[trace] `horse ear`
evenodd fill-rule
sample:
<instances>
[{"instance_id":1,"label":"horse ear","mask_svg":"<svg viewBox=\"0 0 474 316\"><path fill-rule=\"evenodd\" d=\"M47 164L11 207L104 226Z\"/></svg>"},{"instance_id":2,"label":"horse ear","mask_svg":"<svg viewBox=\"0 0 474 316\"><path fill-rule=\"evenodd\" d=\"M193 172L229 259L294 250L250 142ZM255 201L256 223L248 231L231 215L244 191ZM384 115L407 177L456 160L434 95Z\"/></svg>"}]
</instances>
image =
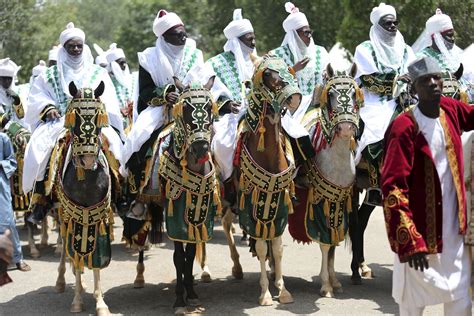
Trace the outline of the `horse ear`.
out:
<instances>
[{"instance_id":1,"label":"horse ear","mask_svg":"<svg viewBox=\"0 0 474 316\"><path fill-rule=\"evenodd\" d=\"M334 76L334 71L330 63L329 62L326 68L326 72L328 76L328 78L330 78Z\"/></svg>"},{"instance_id":2,"label":"horse ear","mask_svg":"<svg viewBox=\"0 0 474 316\"><path fill-rule=\"evenodd\" d=\"M71 96L75 97L77 96L78 90L74 82L75 81L71 81L69 85L69 92Z\"/></svg>"},{"instance_id":3,"label":"horse ear","mask_svg":"<svg viewBox=\"0 0 474 316\"><path fill-rule=\"evenodd\" d=\"M205 89L210 90L212 87L214 83L215 77L216 76L211 76L208 81L204 86Z\"/></svg>"},{"instance_id":4,"label":"horse ear","mask_svg":"<svg viewBox=\"0 0 474 316\"><path fill-rule=\"evenodd\" d=\"M458 69L457 69L455 73L453 73L453 75L458 81L462 76L463 72L463 68L464 68L462 63L460 63L460 65Z\"/></svg>"},{"instance_id":5,"label":"horse ear","mask_svg":"<svg viewBox=\"0 0 474 316\"><path fill-rule=\"evenodd\" d=\"M355 63L353 63L350 70L349 75L354 78L357 72L357 64Z\"/></svg>"},{"instance_id":6,"label":"horse ear","mask_svg":"<svg viewBox=\"0 0 474 316\"><path fill-rule=\"evenodd\" d=\"M175 85L179 91L183 91L186 87L184 85L177 77L173 77L175 84Z\"/></svg>"},{"instance_id":7,"label":"horse ear","mask_svg":"<svg viewBox=\"0 0 474 316\"><path fill-rule=\"evenodd\" d=\"M97 88L94 91L94 95L97 100L103 93L105 88L105 85L103 81L101 81Z\"/></svg>"}]
</instances>

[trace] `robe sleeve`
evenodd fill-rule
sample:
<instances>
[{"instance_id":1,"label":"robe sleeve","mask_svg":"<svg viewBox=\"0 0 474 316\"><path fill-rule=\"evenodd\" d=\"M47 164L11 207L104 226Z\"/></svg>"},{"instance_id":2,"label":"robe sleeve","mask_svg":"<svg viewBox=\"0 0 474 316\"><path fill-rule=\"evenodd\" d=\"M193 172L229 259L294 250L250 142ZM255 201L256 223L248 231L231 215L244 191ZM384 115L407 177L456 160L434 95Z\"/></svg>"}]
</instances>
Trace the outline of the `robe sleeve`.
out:
<instances>
[{"instance_id":1,"label":"robe sleeve","mask_svg":"<svg viewBox=\"0 0 474 316\"><path fill-rule=\"evenodd\" d=\"M385 152L383 168L381 176L383 196L384 200L383 207L386 226L388 237L392 251L398 254L400 262L407 262L409 257L415 253L428 252L425 240L417 230L413 220L413 214L409 204L409 177L413 171L416 131L416 127L414 121L407 115L397 117L387 131L385 138Z\"/></svg>"},{"instance_id":2,"label":"robe sleeve","mask_svg":"<svg viewBox=\"0 0 474 316\"><path fill-rule=\"evenodd\" d=\"M25 109L25 122L30 125L32 130L37 126L41 119L42 113L48 106L57 106L56 101L54 94L49 85L47 81L45 73L42 73L34 80L29 94Z\"/></svg>"},{"instance_id":3,"label":"robe sleeve","mask_svg":"<svg viewBox=\"0 0 474 316\"><path fill-rule=\"evenodd\" d=\"M11 177L15 171L17 167L17 162L16 162L12 145L7 135L3 133L0 133L0 141L2 144L1 148L3 149L3 153L0 153L0 157L2 157L2 160L0 160L0 172L4 174L7 180Z\"/></svg>"},{"instance_id":4,"label":"robe sleeve","mask_svg":"<svg viewBox=\"0 0 474 316\"><path fill-rule=\"evenodd\" d=\"M123 117L120 111L120 106L115 92L115 88L109 75L105 69L101 71L101 79L104 83L104 92L100 98L104 104L107 112L109 121L109 125L115 129L122 139L125 139L125 135L123 127Z\"/></svg>"},{"instance_id":5,"label":"robe sleeve","mask_svg":"<svg viewBox=\"0 0 474 316\"><path fill-rule=\"evenodd\" d=\"M455 105L457 109L457 114L460 127L462 131L469 131L474 130L474 105L469 105L465 103L459 101L455 101L456 103Z\"/></svg>"}]
</instances>

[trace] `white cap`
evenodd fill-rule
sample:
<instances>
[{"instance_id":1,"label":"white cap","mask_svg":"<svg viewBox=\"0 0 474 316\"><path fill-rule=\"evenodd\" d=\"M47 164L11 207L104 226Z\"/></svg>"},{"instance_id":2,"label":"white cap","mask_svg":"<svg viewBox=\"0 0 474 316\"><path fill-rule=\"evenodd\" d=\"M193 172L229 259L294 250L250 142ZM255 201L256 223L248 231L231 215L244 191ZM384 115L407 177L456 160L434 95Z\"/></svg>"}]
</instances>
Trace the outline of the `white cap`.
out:
<instances>
[{"instance_id":1,"label":"white cap","mask_svg":"<svg viewBox=\"0 0 474 316\"><path fill-rule=\"evenodd\" d=\"M124 52L121 48L117 48L117 44L116 43L112 43L110 46L106 56L107 62L110 63L116 61L116 60L121 58L125 58L125 56Z\"/></svg>"},{"instance_id":2,"label":"white cap","mask_svg":"<svg viewBox=\"0 0 474 316\"><path fill-rule=\"evenodd\" d=\"M224 35L225 35L227 39L230 39L242 36L243 35L254 31L253 27L251 23L248 19L243 19L242 16L242 9L238 8L240 9L235 9L233 13L233 21L232 21L225 27L224 31Z\"/></svg>"},{"instance_id":3,"label":"white cap","mask_svg":"<svg viewBox=\"0 0 474 316\"><path fill-rule=\"evenodd\" d=\"M160 10L157 15L154 21L153 26L153 31L157 37L159 37L163 35L166 31L173 27L181 25L184 25L182 21L177 14L176 14L172 12L168 12L164 10Z\"/></svg>"},{"instance_id":4,"label":"white cap","mask_svg":"<svg viewBox=\"0 0 474 316\"><path fill-rule=\"evenodd\" d=\"M64 46L65 43L71 39L76 38L81 39L84 43L85 39L85 34L81 29L77 28L74 27L74 23L73 22L69 22L66 27L66 28L60 35L59 39L62 46Z\"/></svg>"},{"instance_id":5,"label":"white cap","mask_svg":"<svg viewBox=\"0 0 474 316\"><path fill-rule=\"evenodd\" d=\"M39 75L47 69L46 62L42 60L40 60L38 64L34 68L33 66L32 73L33 77L35 77Z\"/></svg>"},{"instance_id":6,"label":"white cap","mask_svg":"<svg viewBox=\"0 0 474 316\"><path fill-rule=\"evenodd\" d=\"M285 8L286 12L290 13L287 18L283 21L283 27L286 33L291 31L300 29L300 28L305 26L309 26L308 20L307 19L304 13L300 12L299 11L299 10L294 4L290 2L286 2L285 4Z\"/></svg>"},{"instance_id":7,"label":"white cap","mask_svg":"<svg viewBox=\"0 0 474 316\"><path fill-rule=\"evenodd\" d=\"M447 15L442 13L442 11L438 8L436 11L435 15L434 15L427 20L426 25L426 29L429 35L432 35L436 33L440 33L449 30L453 29L453 24L451 18Z\"/></svg>"},{"instance_id":8,"label":"white cap","mask_svg":"<svg viewBox=\"0 0 474 316\"><path fill-rule=\"evenodd\" d=\"M0 76L3 77L15 77L17 73L20 69L22 67L17 66L14 62L7 57L8 58L0 59Z\"/></svg>"},{"instance_id":9,"label":"white cap","mask_svg":"<svg viewBox=\"0 0 474 316\"><path fill-rule=\"evenodd\" d=\"M387 15L393 15L396 19L396 11L394 7L390 5L386 5L385 3L380 3L379 6L373 8L370 15L370 20L373 25L377 25L381 18Z\"/></svg>"}]
</instances>

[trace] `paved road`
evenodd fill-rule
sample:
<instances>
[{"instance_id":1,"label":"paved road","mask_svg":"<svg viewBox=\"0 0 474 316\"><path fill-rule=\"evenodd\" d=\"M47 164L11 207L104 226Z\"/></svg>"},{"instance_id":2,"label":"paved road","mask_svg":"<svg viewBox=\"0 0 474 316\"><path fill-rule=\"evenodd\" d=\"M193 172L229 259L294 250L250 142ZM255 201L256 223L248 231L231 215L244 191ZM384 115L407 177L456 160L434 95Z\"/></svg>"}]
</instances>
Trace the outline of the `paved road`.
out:
<instances>
[{"instance_id":1,"label":"paved road","mask_svg":"<svg viewBox=\"0 0 474 316\"><path fill-rule=\"evenodd\" d=\"M295 303L286 305L279 304L275 298L273 306L263 307L258 306L259 286L259 265L257 260L251 257L246 246L238 246L244 273L244 280L235 280L230 276L231 262L222 227L218 223L213 241L208 245L209 265L214 279L213 283L197 283L196 290L201 300L206 315L288 315L292 314L343 315L396 314L399 308L391 297L391 279L393 255L389 249L381 209L376 208L367 229L366 258L376 277L372 279L365 280L363 285L355 286L350 283L350 261L351 255L345 244L338 247L336 253L336 269L339 279L344 287L344 293L332 299L319 297L320 282L318 277L321 255L318 245L302 245L293 242L289 234L285 233L283 266L286 286L295 298ZM152 249L147 252L145 278L147 283L144 289L134 289L132 285L134 279L137 255L127 251L120 241L121 231L121 221L117 217L115 229L116 240L113 245L113 259L109 267L103 271L101 275L106 302L112 313L128 315L169 315L173 313L172 305L174 301L174 267L172 261L172 243L168 242L161 247ZM55 245L42 249L43 256L36 260L28 259L28 248L23 248L28 262L32 267L32 271L27 273L16 271L9 272L15 282L0 289L0 315L68 315L73 296L74 276L68 271L66 275L67 287L65 293L59 294L54 291L58 258L53 255ZM84 275L88 287L84 296L85 312L79 315L95 314L94 299L92 295L93 277L89 270ZM442 306L426 308L425 315L442 315ZM22 240L26 242L26 231L20 228ZM199 280L200 270L195 266L195 277ZM271 285L271 293L277 296L277 289ZM56 240L56 234L51 234L50 241Z\"/></svg>"}]
</instances>

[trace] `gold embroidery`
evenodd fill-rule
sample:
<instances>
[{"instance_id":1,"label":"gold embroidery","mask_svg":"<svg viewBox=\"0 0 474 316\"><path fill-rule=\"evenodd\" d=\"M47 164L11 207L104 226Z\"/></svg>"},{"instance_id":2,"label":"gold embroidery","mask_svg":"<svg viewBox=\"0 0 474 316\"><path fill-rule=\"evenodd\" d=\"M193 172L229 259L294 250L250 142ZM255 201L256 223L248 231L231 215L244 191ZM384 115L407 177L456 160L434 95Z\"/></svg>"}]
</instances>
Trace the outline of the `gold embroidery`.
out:
<instances>
[{"instance_id":1,"label":"gold embroidery","mask_svg":"<svg viewBox=\"0 0 474 316\"><path fill-rule=\"evenodd\" d=\"M458 215L460 230L460 232L465 232L466 228L465 215L465 204L463 200L462 189L462 182L461 175L455 151L452 137L451 132L448 126L445 112L441 109L440 117L440 121L445 133L446 147L447 154L448 160L452 174L457 195L458 205L459 211Z\"/></svg>"},{"instance_id":2,"label":"gold embroidery","mask_svg":"<svg viewBox=\"0 0 474 316\"><path fill-rule=\"evenodd\" d=\"M426 237L427 247L430 253L437 253L436 226L436 209L435 190L434 169L433 164L430 158L425 156L424 166L425 180L425 193L426 215Z\"/></svg>"}]
</instances>

